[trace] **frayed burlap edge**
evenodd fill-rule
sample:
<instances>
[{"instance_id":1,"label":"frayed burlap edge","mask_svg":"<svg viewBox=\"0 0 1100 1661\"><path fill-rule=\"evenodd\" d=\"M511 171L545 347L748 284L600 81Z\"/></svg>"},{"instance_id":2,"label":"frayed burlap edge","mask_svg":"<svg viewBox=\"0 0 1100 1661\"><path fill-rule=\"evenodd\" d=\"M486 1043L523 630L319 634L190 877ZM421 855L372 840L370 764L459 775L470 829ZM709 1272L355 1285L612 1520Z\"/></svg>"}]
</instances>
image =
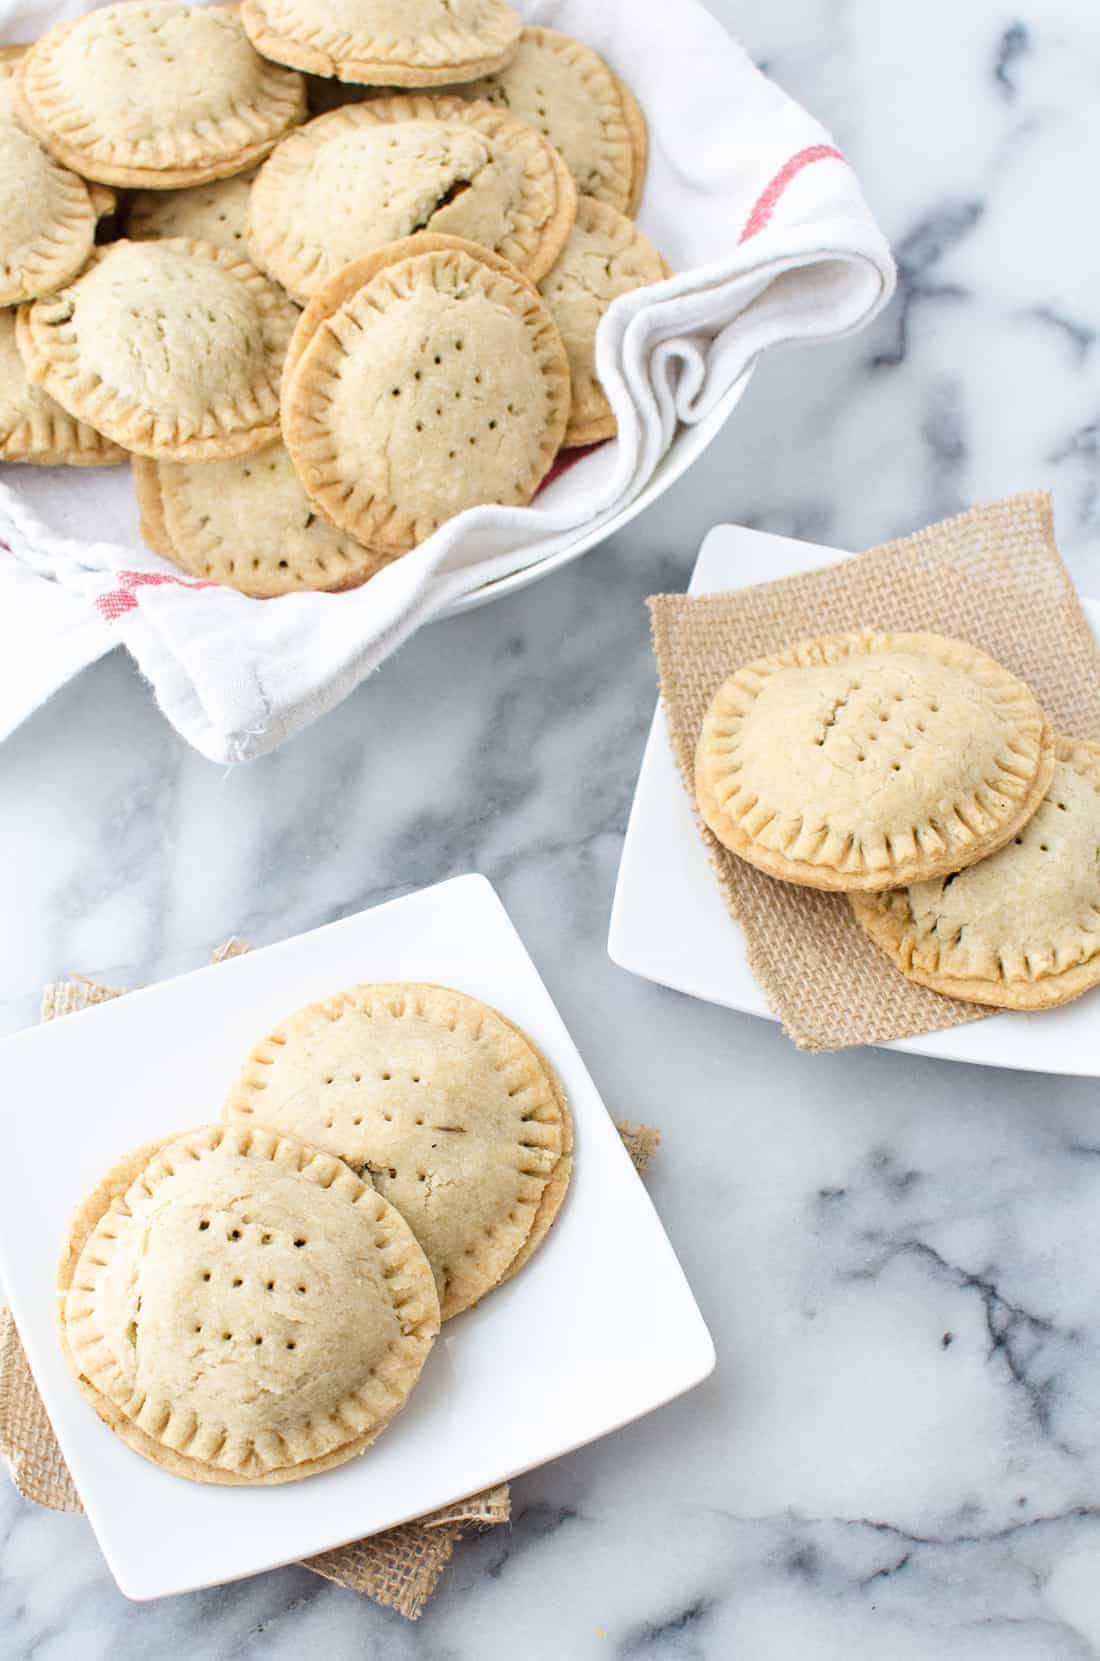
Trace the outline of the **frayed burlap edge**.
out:
<instances>
[{"instance_id":1,"label":"frayed burlap edge","mask_svg":"<svg viewBox=\"0 0 1100 1661\"><path fill-rule=\"evenodd\" d=\"M0 1308L0 1451L18 1492L35 1503L54 1510L73 1513L83 1509L32 1376L10 1310Z\"/></svg>"},{"instance_id":2,"label":"frayed burlap edge","mask_svg":"<svg viewBox=\"0 0 1100 1661\"><path fill-rule=\"evenodd\" d=\"M885 630L929 630L973 642L1029 683L1057 730L1076 737L1100 739L1100 657L1085 615L1055 543L1051 503L1047 493L1029 492L966 512L911 536L827 566L751 587L701 596L659 595L649 601L660 687L673 753L694 808L694 753L705 710L722 680L740 665L806 638L867 627ZM945 997L906 979L858 926L844 897L777 881L738 858L718 842L695 814L725 905L742 930L750 968L788 1034L802 1049L827 1050L927 1033L980 1019L992 1011Z\"/></svg>"},{"instance_id":3,"label":"frayed burlap edge","mask_svg":"<svg viewBox=\"0 0 1100 1661\"><path fill-rule=\"evenodd\" d=\"M506 1482L412 1522L302 1561L307 1569L356 1593L363 1594L413 1620L419 1617L463 1533L471 1527L494 1527L510 1519L510 1491ZM56 1511L78 1513L83 1509L35 1384L11 1312L0 1307L0 1452L18 1492L29 1500ZM128 989L101 985L80 977L45 987L41 1003L41 1021L49 1021L124 995ZM658 1130L624 1121L617 1126L639 1174L645 1171L660 1141ZM234 937L212 954L215 964L249 951L247 944Z\"/></svg>"}]
</instances>

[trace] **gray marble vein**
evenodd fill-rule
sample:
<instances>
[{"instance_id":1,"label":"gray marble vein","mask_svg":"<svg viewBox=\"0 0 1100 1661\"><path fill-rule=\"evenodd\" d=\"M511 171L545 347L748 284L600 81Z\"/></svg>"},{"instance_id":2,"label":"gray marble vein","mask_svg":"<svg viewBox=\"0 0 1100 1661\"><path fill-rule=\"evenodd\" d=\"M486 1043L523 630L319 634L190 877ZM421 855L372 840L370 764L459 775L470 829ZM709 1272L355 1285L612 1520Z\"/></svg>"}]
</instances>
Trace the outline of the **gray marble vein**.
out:
<instances>
[{"instance_id":1,"label":"gray marble vein","mask_svg":"<svg viewBox=\"0 0 1100 1661\"><path fill-rule=\"evenodd\" d=\"M142 1661L150 1655L446 1661L744 1657L746 1661L1077 1661L1100 1656L1100 1096L1095 1083L984 1071L874 1051L814 1058L798 1054L776 1029L642 983L611 966L604 945L621 840L655 693L644 596L685 582L702 534L721 518L855 548L907 532L966 503L1029 487L1053 488L1062 547L1084 592L1100 593L1100 386L1095 173L1100 143L1100 10L1089 0L927 0L918 8L875 0L711 1L772 75L819 114L851 157L900 258L899 299L866 335L769 359L721 441L652 511L596 554L512 600L424 632L339 710L272 757L227 773L178 742L127 660L116 654L63 692L0 751L0 1030L33 1021L40 983L75 969L126 985L192 968L232 931L262 945L466 869L483 870L497 885L613 1110L665 1130L651 1189L716 1338L720 1365L705 1387L648 1419L516 1483L514 1524L464 1544L417 1627L296 1569L154 1605L130 1606L114 1589L85 1521L37 1511L0 1483L0 1655L42 1661Z\"/></svg>"}]
</instances>

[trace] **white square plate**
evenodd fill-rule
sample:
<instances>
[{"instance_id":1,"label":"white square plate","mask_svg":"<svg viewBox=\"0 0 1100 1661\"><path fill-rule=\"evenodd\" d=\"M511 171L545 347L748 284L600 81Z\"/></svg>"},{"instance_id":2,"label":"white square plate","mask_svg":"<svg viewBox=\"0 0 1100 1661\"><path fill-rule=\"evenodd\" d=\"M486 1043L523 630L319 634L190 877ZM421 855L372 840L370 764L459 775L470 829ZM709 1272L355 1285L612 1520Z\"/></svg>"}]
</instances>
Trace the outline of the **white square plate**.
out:
<instances>
[{"instance_id":1,"label":"white square plate","mask_svg":"<svg viewBox=\"0 0 1100 1661\"><path fill-rule=\"evenodd\" d=\"M714 1348L673 1250L578 1053L498 897L485 879L471 874L290 940L16 1035L0 1044L0 1098L6 1156L0 1164L0 1270L39 1389L108 1564L125 1595L144 1600L246 1576L399 1524L549 1460L637 1418L700 1382L714 1367ZM174 1478L137 1456L100 1423L67 1371L54 1332L54 1265L71 1210L121 1152L161 1134L218 1118L226 1089L251 1043L293 1008L361 981L421 979L452 985L497 1007L531 1034L559 1071L575 1117L577 1159L570 1194L549 1240L520 1276L444 1328L407 1408L363 1458L302 1482L265 1489L205 1486Z\"/></svg>"},{"instance_id":2,"label":"white square plate","mask_svg":"<svg viewBox=\"0 0 1100 1661\"><path fill-rule=\"evenodd\" d=\"M625 969L693 996L749 1014L777 1020L748 966L742 934L729 917L707 858L670 745L664 714L658 705L646 748L625 839L611 918L608 948L611 959ZM973 1024L893 1042L883 1047L963 1062L1082 1076L1100 1076L1100 988L1069 1005L1041 1013L1002 1013ZM704 541L688 590L692 595L731 591L832 564L850 556L836 550L724 524L714 529ZM1094 631L1100 637L1100 601L1081 600Z\"/></svg>"}]
</instances>

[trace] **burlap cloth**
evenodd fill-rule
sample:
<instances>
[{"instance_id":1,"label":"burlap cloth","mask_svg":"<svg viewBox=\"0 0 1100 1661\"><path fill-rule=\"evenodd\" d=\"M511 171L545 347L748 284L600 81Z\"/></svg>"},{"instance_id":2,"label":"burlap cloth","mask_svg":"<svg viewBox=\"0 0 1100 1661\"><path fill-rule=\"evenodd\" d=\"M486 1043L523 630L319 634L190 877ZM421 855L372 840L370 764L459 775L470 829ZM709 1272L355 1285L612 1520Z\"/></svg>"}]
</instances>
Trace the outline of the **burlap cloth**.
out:
<instances>
[{"instance_id":1,"label":"burlap cloth","mask_svg":"<svg viewBox=\"0 0 1100 1661\"><path fill-rule=\"evenodd\" d=\"M650 599L655 655L674 754L692 800L694 751L706 708L721 682L738 666L804 638L859 629L932 631L968 640L1028 681L1058 732L1100 740L1100 654L1054 540L1051 500L1045 493L1028 493L983 507L827 568L725 594L705 596L663 595ZM789 1035L806 1050L834 1049L932 1031L978 1019L986 1012L910 983L868 939L854 921L844 897L779 882L730 854L699 821L725 903L743 930L750 966Z\"/></svg>"},{"instance_id":2,"label":"burlap cloth","mask_svg":"<svg viewBox=\"0 0 1100 1661\"><path fill-rule=\"evenodd\" d=\"M304 1561L304 1567L357 1593L364 1594L414 1620L431 1596L460 1536L470 1527L496 1526L510 1519L510 1492L506 1482L420 1519ZM29 1368L11 1313L0 1307L0 1451L18 1491L29 1500L58 1511L79 1512L83 1509ZM47 1021L123 995L126 990L77 979L44 988L40 1019ZM657 1149L660 1133L651 1127L619 1121L616 1126L637 1169L643 1173ZM249 950L244 943L233 939L213 954L215 963Z\"/></svg>"}]
</instances>

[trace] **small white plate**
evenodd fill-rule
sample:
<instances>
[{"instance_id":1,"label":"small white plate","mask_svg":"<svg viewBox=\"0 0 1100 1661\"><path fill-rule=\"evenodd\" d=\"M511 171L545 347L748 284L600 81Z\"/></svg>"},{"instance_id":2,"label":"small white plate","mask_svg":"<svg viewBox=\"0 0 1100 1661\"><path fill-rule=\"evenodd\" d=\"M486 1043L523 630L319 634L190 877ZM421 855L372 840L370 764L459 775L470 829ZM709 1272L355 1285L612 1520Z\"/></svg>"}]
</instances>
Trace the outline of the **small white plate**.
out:
<instances>
[{"instance_id":1,"label":"small white plate","mask_svg":"<svg viewBox=\"0 0 1100 1661\"><path fill-rule=\"evenodd\" d=\"M702 1381L714 1367L714 1347L676 1257L603 1104L519 937L488 881L471 874L268 948L13 1036L0 1045L0 1100L5 1155L0 1162L0 1269L31 1367L87 1513L118 1586L130 1598L149 1599L250 1575L399 1524L566 1453L650 1411ZM101 1424L66 1370L54 1329L54 1266L72 1208L123 1151L159 1135L218 1118L227 1087L251 1043L290 1010L357 981L421 979L452 985L498 1007L533 1036L560 1072L576 1120L575 1178L557 1225L528 1268L474 1310L446 1324L406 1410L365 1456L321 1476L274 1488L224 1488L178 1480L137 1456Z\"/></svg>"},{"instance_id":2,"label":"small white plate","mask_svg":"<svg viewBox=\"0 0 1100 1661\"><path fill-rule=\"evenodd\" d=\"M611 918L608 948L611 959L623 968L693 996L749 1014L776 1020L748 965L741 931L729 917L707 858L670 745L665 718L658 705L646 747L625 840ZM882 1047L969 1063L1081 1076L1100 1076L1100 992L1099 988L1064 1008L1034 1014L1002 1013L973 1024L893 1042ZM850 556L839 551L729 525L717 526L704 541L688 590L692 595L731 591L828 565ZM1095 633L1100 637L1100 601L1081 601Z\"/></svg>"}]
</instances>

